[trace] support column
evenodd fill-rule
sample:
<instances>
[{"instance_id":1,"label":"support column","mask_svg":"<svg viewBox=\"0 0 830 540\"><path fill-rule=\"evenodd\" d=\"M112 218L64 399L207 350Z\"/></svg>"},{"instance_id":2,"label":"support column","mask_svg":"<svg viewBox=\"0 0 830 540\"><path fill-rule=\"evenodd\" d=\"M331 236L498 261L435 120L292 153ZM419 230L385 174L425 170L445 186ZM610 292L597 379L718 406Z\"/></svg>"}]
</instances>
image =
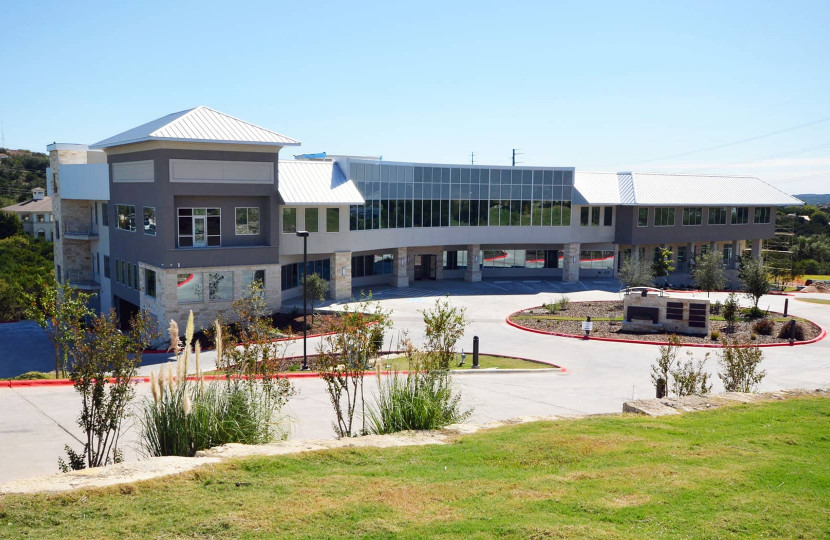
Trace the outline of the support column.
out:
<instances>
[{"instance_id":1,"label":"support column","mask_svg":"<svg viewBox=\"0 0 830 540\"><path fill-rule=\"evenodd\" d=\"M762 249L763 239L753 239L752 242L751 255L753 258L757 258L762 260Z\"/></svg>"},{"instance_id":2,"label":"support column","mask_svg":"<svg viewBox=\"0 0 830 540\"><path fill-rule=\"evenodd\" d=\"M330 294L332 299L337 300L344 300L352 297L351 286L351 252L345 251L341 252L335 252L330 258Z\"/></svg>"},{"instance_id":3,"label":"support column","mask_svg":"<svg viewBox=\"0 0 830 540\"><path fill-rule=\"evenodd\" d=\"M639 245L631 245L630 247L631 251L631 255L632 261L639 261L640 257Z\"/></svg>"},{"instance_id":4,"label":"support column","mask_svg":"<svg viewBox=\"0 0 830 540\"><path fill-rule=\"evenodd\" d=\"M397 248L394 252L392 285L395 287L409 287L409 281L407 255L407 248L403 247L404 248Z\"/></svg>"},{"instance_id":5,"label":"support column","mask_svg":"<svg viewBox=\"0 0 830 540\"><path fill-rule=\"evenodd\" d=\"M579 265L580 243L570 243L564 245L563 256L563 281L568 282L572 282L579 281Z\"/></svg>"},{"instance_id":6,"label":"support column","mask_svg":"<svg viewBox=\"0 0 830 540\"><path fill-rule=\"evenodd\" d=\"M480 265L480 247L477 243L476 245L467 245L467 267L466 267L464 279L469 282L477 282L481 281L482 277Z\"/></svg>"},{"instance_id":7,"label":"support column","mask_svg":"<svg viewBox=\"0 0 830 540\"><path fill-rule=\"evenodd\" d=\"M435 280L443 280L443 255L444 251L443 246L438 248L434 251L436 268L435 275Z\"/></svg>"},{"instance_id":8,"label":"support column","mask_svg":"<svg viewBox=\"0 0 830 540\"><path fill-rule=\"evenodd\" d=\"M619 271L619 259L621 255L620 249L618 244L614 244L614 252L613 269L612 274L614 277L618 277Z\"/></svg>"},{"instance_id":9,"label":"support column","mask_svg":"<svg viewBox=\"0 0 830 540\"><path fill-rule=\"evenodd\" d=\"M729 262L729 268L733 269L737 268L738 264L737 264L740 253L740 242L734 240L731 245L732 247L732 251L731 256Z\"/></svg>"}]
</instances>

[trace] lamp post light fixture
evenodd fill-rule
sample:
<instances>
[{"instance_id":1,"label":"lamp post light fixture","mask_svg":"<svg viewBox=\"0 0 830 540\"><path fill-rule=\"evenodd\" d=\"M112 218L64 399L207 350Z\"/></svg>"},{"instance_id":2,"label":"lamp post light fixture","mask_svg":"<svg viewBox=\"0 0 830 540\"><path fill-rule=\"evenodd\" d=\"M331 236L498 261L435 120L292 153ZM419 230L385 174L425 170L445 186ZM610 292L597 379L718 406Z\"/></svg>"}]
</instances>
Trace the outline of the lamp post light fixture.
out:
<instances>
[{"instance_id":1,"label":"lamp post light fixture","mask_svg":"<svg viewBox=\"0 0 830 540\"><path fill-rule=\"evenodd\" d=\"M307 358L307 274L307 244L309 235L309 231L297 231L295 234L303 239L303 318L303 361L301 369L303 371L308 371L309 369Z\"/></svg>"}]
</instances>

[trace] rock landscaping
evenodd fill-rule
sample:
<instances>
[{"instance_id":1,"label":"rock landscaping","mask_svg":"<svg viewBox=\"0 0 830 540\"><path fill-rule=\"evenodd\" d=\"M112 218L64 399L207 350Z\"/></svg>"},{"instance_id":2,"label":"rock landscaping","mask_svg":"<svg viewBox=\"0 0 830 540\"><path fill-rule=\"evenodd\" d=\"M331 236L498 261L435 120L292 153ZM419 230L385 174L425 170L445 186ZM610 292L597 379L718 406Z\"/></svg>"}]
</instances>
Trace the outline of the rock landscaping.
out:
<instances>
[{"instance_id":1,"label":"rock landscaping","mask_svg":"<svg viewBox=\"0 0 830 540\"><path fill-rule=\"evenodd\" d=\"M593 329L589 336L636 341L666 342L669 332L645 333L622 330L623 312L623 301L609 301L571 302L564 306L559 306L553 314L547 307L535 307L512 314L508 319L511 323L520 327L537 331L583 336L582 323L590 316L593 323ZM805 319L784 316L780 313L768 312L765 317L752 319L742 314L732 329L720 315L710 315L710 333L705 336L677 334L683 344L718 346L723 338L730 343L749 343L761 345L789 343L787 328L793 318L797 322L796 342L809 341L818 337L823 332L819 326Z\"/></svg>"}]
</instances>

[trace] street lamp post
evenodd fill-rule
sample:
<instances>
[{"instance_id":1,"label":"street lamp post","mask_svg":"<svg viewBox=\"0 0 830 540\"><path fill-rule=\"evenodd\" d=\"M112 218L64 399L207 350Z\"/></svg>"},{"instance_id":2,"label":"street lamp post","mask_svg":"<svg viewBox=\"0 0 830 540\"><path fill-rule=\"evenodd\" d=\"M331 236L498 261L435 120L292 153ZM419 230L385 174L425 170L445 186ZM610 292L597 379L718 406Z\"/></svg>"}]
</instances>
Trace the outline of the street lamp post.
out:
<instances>
[{"instance_id":1,"label":"street lamp post","mask_svg":"<svg viewBox=\"0 0 830 540\"><path fill-rule=\"evenodd\" d=\"M303 371L309 370L307 359L307 278L307 243L309 235L309 231L296 231L297 236L303 238L303 361L301 369Z\"/></svg>"}]
</instances>

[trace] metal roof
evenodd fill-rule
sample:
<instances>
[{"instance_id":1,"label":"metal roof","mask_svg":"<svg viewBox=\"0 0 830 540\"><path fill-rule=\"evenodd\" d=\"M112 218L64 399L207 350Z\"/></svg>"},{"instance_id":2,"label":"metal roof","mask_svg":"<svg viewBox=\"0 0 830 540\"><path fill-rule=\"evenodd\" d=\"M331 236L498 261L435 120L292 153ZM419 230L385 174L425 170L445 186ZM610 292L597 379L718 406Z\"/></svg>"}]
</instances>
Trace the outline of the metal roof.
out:
<instances>
[{"instance_id":1,"label":"metal roof","mask_svg":"<svg viewBox=\"0 0 830 540\"><path fill-rule=\"evenodd\" d=\"M339 165L331 161L280 161L278 165L278 191L284 203L291 205L338 204L364 204L364 200L354 183L345 176Z\"/></svg>"},{"instance_id":2,"label":"metal roof","mask_svg":"<svg viewBox=\"0 0 830 540\"><path fill-rule=\"evenodd\" d=\"M760 206L802 205L802 201L755 177L723 176L683 174L625 172L613 173L576 171L575 176L574 204L634 205L647 206L669 205L692 206L741 205Z\"/></svg>"},{"instance_id":3,"label":"metal roof","mask_svg":"<svg viewBox=\"0 0 830 540\"><path fill-rule=\"evenodd\" d=\"M91 145L90 148L106 148L140 142L156 140L190 142L209 142L220 143L289 146L298 146L300 142L283 135L252 124L204 106L199 106L194 108L170 114Z\"/></svg>"}]
</instances>

